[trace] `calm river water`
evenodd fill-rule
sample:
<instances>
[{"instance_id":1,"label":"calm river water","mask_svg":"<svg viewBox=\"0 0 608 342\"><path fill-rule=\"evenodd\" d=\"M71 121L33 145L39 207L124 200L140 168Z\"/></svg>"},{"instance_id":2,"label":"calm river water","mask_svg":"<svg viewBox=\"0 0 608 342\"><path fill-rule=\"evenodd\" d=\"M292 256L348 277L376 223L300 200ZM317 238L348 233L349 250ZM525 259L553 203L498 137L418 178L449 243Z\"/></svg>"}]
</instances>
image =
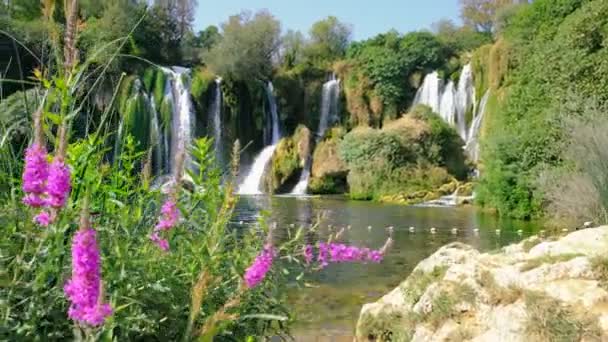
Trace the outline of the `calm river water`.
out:
<instances>
[{"instance_id":1,"label":"calm river water","mask_svg":"<svg viewBox=\"0 0 608 342\"><path fill-rule=\"evenodd\" d=\"M386 227L394 226L394 243L382 264L334 264L321 271L309 276L305 281L306 287L293 289L289 295L296 315L295 332L298 340L307 341L326 340L331 341L352 340L353 332L362 304L375 301L403 281L419 261L429 256L441 246L454 241L464 242L486 252L520 240L536 232L539 226L535 223L500 219L493 215L479 211L472 207L431 207L392 205L348 200L343 197L265 197L242 197L237 207L234 222L243 221L244 225L254 224L263 212L267 213L270 222L277 222L279 231L291 224L308 226L313 223L322 215L321 228L331 225L335 227L352 226L340 239L345 243L373 248L381 248L388 235ZM436 235L429 232L429 227L436 227ZM415 233L409 232L409 227L416 227ZM452 228L458 228L457 234L453 234ZM478 235L474 231L475 227L479 229ZM501 230L500 234L496 233L497 228Z\"/></svg>"}]
</instances>

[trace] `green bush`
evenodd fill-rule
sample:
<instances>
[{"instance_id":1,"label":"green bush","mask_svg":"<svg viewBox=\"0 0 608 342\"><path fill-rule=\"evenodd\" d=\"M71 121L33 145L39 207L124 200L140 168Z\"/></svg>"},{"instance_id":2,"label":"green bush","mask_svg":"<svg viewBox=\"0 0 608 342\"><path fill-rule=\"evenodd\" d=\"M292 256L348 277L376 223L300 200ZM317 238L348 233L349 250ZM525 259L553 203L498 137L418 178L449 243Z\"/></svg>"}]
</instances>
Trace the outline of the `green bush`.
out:
<instances>
[{"instance_id":1,"label":"green bush","mask_svg":"<svg viewBox=\"0 0 608 342\"><path fill-rule=\"evenodd\" d=\"M505 98L486 124L491 126L491 133L485 134L482 145L482 158L484 166L478 191L480 204L498 209L501 214L524 218L539 216L543 213L544 196L537 182L537 175L544 170L558 168L563 163L561 153L567 139L562 128L563 112L582 112L584 107L566 108L565 100L573 96L596 99L600 104L608 102L608 79L601 70L608 70L608 49L606 45L608 21L608 3L603 1L562 0L558 1L540 0L521 8L510 20L504 31L504 38L509 45L509 82Z\"/></svg>"},{"instance_id":2,"label":"green bush","mask_svg":"<svg viewBox=\"0 0 608 342\"><path fill-rule=\"evenodd\" d=\"M382 129L359 127L345 135L339 144L339 156L347 165L349 170L348 181L351 198L380 200L388 196L413 193L421 191L428 192L438 188L456 178L465 179L469 171L462 149L463 142L455 131L428 108L423 106L415 108L413 112L398 120L389 123Z\"/></svg>"}]
</instances>

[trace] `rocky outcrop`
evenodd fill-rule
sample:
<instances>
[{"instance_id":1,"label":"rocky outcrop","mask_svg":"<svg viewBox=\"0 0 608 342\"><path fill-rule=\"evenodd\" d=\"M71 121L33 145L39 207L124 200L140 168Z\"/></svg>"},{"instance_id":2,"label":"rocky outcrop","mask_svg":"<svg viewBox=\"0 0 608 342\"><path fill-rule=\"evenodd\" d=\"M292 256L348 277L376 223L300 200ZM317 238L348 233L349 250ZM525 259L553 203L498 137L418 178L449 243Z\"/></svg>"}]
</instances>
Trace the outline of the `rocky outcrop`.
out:
<instances>
[{"instance_id":1,"label":"rocky outcrop","mask_svg":"<svg viewBox=\"0 0 608 342\"><path fill-rule=\"evenodd\" d=\"M311 178L309 184L310 191L315 194L329 194L342 193L346 192L347 188L346 178L348 173L347 165L341 160L338 150L338 143L345 133L343 128L335 127L330 130L325 139L319 142L315 148L313 155L311 174Z\"/></svg>"},{"instance_id":2,"label":"rocky outcrop","mask_svg":"<svg viewBox=\"0 0 608 342\"><path fill-rule=\"evenodd\" d=\"M299 125L293 135L288 137L282 138L278 143L271 160L269 167L265 173L264 185L267 193L284 193L289 191L294 187L298 180L301 172L310 153L312 142L312 135L309 129L305 126Z\"/></svg>"},{"instance_id":3,"label":"rocky outcrop","mask_svg":"<svg viewBox=\"0 0 608 342\"><path fill-rule=\"evenodd\" d=\"M459 243L454 243L444 246L431 256L419 263L407 279L395 289L376 302L364 305L357 324L357 341L579 341L608 341L608 226L577 231L554 241L544 241L535 236L520 243L503 248L497 253L480 253L472 247Z\"/></svg>"}]
</instances>

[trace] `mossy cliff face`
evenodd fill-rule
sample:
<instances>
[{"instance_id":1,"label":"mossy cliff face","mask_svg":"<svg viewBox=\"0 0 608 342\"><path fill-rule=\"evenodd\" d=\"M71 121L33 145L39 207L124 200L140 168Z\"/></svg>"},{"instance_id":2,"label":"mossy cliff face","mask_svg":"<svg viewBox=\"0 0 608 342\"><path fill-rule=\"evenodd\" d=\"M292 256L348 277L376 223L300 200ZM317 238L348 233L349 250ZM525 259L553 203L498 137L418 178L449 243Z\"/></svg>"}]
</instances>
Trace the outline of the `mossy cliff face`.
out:
<instances>
[{"instance_id":1,"label":"mossy cliff face","mask_svg":"<svg viewBox=\"0 0 608 342\"><path fill-rule=\"evenodd\" d=\"M314 150L311 173L311 178L309 182L309 190L314 194L333 194L346 192L347 188L346 178L348 173L348 169L346 164L340 157L338 149L339 143L345 133L343 128L335 127L326 135L325 139L318 143Z\"/></svg>"},{"instance_id":2,"label":"mossy cliff face","mask_svg":"<svg viewBox=\"0 0 608 342\"><path fill-rule=\"evenodd\" d=\"M402 284L376 302L364 305L357 324L356 341L519 341L604 341L608 339L608 312L605 307L608 299L608 226L576 231L556 241L545 241L535 236L517 244L503 248L500 252L483 254L471 247L460 243L448 244L420 263Z\"/></svg>"},{"instance_id":3,"label":"mossy cliff face","mask_svg":"<svg viewBox=\"0 0 608 342\"><path fill-rule=\"evenodd\" d=\"M270 163L270 168L266 174L264 181L264 187L268 193L284 193L290 191L297 182L301 172L309 155L312 142L312 136L310 130L305 126L299 125L293 135L289 137L283 138L278 143Z\"/></svg>"}]
</instances>

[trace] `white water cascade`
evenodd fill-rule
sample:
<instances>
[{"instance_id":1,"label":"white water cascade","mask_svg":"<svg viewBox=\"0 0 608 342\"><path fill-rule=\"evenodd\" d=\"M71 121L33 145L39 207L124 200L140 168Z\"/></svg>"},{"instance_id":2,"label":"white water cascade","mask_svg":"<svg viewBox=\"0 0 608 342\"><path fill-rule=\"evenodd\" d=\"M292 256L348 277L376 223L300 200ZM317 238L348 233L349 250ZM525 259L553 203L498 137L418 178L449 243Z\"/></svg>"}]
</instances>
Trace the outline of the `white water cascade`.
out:
<instances>
[{"instance_id":1,"label":"white water cascade","mask_svg":"<svg viewBox=\"0 0 608 342\"><path fill-rule=\"evenodd\" d=\"M444 81L440 79L436 71L426 75L421 86L418 90L414 100L414 105L421 104L427 105L435 112L439 114L444 121L456 128L463 140L467 141L466 115L469 110L475 112L475 92L471 64L466 64L461 71L459 82L456 86L451 80L444 87Z\"/></svg>"},{"instance_id":2,"label":"white water cascade","mask_svg":"<svg viewBox=\"0 0 608 342\"><path fill-rule=\"evenodd\" d=\"M218 76L215 80L216 89L215 94L213 101L210 106L209 110L210 116L210 125L213 130L214 146L217 160L221 162L221 159L223 155L222 150L222 133L221 120L222 98L221 86L222 78Z\"/></svg>"},{"instance_id":3,"label":"white water cascade","mask_svg":"<svg viewBox=\"0 0 608 342\"><path fill-rule=\"evenodd\" d=\"M483 119L486 111L486 107L490 96L490 90L487 90L481 100L477 111L467 135L466 143L464 148L467 153L473 161L477 163L479 160L479 136L481 129Z\"/></svg>"},{"instance_id":4,"label":"white water cascade","mask_svg":"<svg viewBox=\"0 0 608 342\"><path fill-rule=\"evenodd\" d=\"M189 85L184 82L185 78L189 77L190 69L176 66L171 69L163 68L171 78L171 89L173 101L173 110L171 130L171 155L176 156L181 152L185 153L184 158L184 165L188 165L190 161L188 150L192 142L193 136L193 130L195 121L193 107L190 95ZM174 167L177 165L170 165Z\"/></svg>"},{"instance_id":5,"label":"white water cascade","mask_svg":"<svg viewBox=\"0 0 608 342\"><path fill-rule=\"evenodd\" d=\"M338 101L340 81L332 74L332 79L323 85L321 104L320 120L315 140L315 145L319 140L323 138L327 129L335 120L338 114ZM310 176L312 164L312 160L309 156L306 161L298 182L291 192L292 195L305 195L306 193Z\"/></svg>"},{"instance_id":6,"label":"white water cascade","mask_svg":"<svg viewBox=\"0 0 608 342\"><path fill-rule=\"evenodd\" d=\"M269 132L265 130L265 139L269 139L269 144L256 156L253 164L247 176L241 185L240 185L238 193L242 195L258 195L262 194L260 187L266 166L272 157L277 144L280 138L279 123L276 101L273 92L274 91L272 83L268 82L265 86L266 93L268 102L270 127Z\"/></svg>"},{"instance_id":7,"label":"white water cascade","mask_svg":"<svg viewBox=\"0 0 608 342\"><path fill-rule=\"evenodd\" d=\"M443 81L439 78L438 73L435 71L425 76L422 86L419 89L416 95L414 100L414 104L423 104L429 106L434 112L439 113L440 111L440 101L442 94Z\"/></svg>"}]
</instances>

